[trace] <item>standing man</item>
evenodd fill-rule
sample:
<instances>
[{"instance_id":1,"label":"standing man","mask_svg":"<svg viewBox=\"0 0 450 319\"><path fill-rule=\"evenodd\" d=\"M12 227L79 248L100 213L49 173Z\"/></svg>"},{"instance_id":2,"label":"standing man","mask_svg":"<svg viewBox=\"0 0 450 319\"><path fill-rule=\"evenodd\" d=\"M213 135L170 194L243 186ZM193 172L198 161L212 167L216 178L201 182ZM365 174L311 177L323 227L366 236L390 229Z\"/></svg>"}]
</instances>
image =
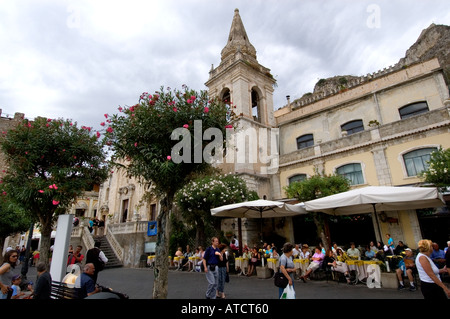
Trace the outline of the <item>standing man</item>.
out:
<instances>
[{"instance_id":1,"label":"standing man","mask_svg":"<svg viewBox=\"0 0 450 319\"><path fill-rule=\"evenodd\" d=\"M107 257L104 254L100 249L101 242L100 241L96 241L93 248L88 250L88 251L86 255L86 264L91 263L93 264L95 269L92 275L92 278L95 285L97 282L98 272L102 271L103 270L105 265L108 261Z\"/></svg>"},{"instance_id":2,"label":"standing man","mask_svg":"<svg viewBox=\"0 0 450 319\"><path fill-rule=\"evenodd\" d=\"M217 237L213 237L211 242L211 246L207 248L204 254L203 263L206 275L206 278L208 282L208 287L206 293L206 299L216 299L216 292L218 285L218 266L219 260L223 260L218 247L219 241Z\"/></svg>"}]
</instances>

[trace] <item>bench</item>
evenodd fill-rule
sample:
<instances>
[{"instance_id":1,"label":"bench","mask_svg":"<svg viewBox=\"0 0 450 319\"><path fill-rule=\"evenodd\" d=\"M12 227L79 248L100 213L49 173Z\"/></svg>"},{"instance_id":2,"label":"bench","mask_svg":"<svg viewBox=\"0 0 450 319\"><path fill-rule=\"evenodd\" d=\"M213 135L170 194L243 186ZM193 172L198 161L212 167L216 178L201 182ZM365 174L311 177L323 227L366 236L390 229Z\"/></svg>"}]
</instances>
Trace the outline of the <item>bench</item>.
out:
<instances>
[{"instance_id":1,"label":"bench","mask_svg":"<svg viewBox=\"0 0 450 319\"><path fill-rule=\"evenodd\" d=\"M78 299L78 295L76 289L68 286L67 284L60 282L56 281L52 281L51 290L51 298L54 299Z\"/></svg>"}]
</instances>

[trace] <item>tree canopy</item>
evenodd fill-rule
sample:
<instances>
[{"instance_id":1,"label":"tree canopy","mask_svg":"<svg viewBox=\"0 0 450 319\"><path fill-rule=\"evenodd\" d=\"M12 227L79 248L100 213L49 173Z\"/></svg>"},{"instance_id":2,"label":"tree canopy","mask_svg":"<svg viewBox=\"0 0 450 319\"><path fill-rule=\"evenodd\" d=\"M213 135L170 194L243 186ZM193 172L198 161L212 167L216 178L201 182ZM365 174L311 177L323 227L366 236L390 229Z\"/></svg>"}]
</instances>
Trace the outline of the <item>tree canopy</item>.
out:
<instances>
[{"instance_id":1,"label":"tree canopy","mask_svg":"<svg viewBox=\"0 0 450 319\"><path fill-rule=\"evenodd\" d=\"M206 91L196 92L183 85L183 91L161 87L159 91L150 94L146 91L141 95L137 104L127 107L119 107L119 113L112 115L105 114L106 120L106 142L115 154L112 160L112 164L125 170L129 176L135 177L143 183L151 187L160 200L160 211L157 218L157 234L155 267L154 271L155 275L153 298L158 299L167 297L168 278L168 267L167 262L169 247L169 216L173 206L175 193L196 173L200 172L209 167L213 160L221 156L227 129L231 128L227 121L227 114L230 115L227 107L221 100L209 98Z\"/></svg>"},{"instance_id":2,"label":"tree canopy","mask_svg":"<svg viewBox=\"0 0 450 319\"><path fill-rule=\"evenodd\" d=\"M305 180L291 183L290 185L284 188L288 197L297 199L301 201L307 201L347 191L350 189L350 181L346 178L338 174L332 175L321 175L316 173L315 175ZM317 234L326 249L330 246L329 240L325 234L326 220L322 213L311 213L317 228Z\"/></svg>"},{"instance_id":3,"label":"tree canopy","mask_svg":"<svg viewBox=\"0 0 450 319\"><path fill-rule=\"evenodd\" d=\"M188 224L196 228L196 237L197 241L196 246L206 244L205 239L205 227L213 222L210 210L215 207L246 201L259 199L257 193L248 189L246 183L241 177L231 174L223 175L212 175L198 178L191 181L182 188L176 194L176 202L182 213L183 217Z\"/></svg>"},{"instance_id":4,"label":"tree canopy","mask_svg":"<svg viewBox=\"0 0 450 319\"><path fill-rule=\"evenodd\" d=\"M95 184L100 184L107 176L108 169L105 161L106 157L101 141L91 132L91 128L84 126L78 129L77 124L69 120L59 119L55 120L39 117L33 121L25 120L15 128L3 133L1 144L1 148L5 155L8 168L3 179L2 188L2 194L13 204L19 207L33 219L39 222L41 230L41 257L47 264L50 245L50 236L54 223L59 215L65 213L70 206L84 191L91 190Z\"/></svg>"}]
</instances>

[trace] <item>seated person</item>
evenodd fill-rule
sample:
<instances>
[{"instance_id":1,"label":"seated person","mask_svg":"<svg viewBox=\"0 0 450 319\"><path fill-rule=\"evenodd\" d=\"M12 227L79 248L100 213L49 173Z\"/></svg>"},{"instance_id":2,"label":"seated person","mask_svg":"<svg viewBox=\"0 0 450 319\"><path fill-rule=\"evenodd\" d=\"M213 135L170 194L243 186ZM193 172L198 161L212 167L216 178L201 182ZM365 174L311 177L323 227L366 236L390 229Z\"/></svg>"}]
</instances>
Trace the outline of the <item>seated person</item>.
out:
<instances>
[{"instance_id":1,"label":"seated person","mask_svg":"<svg viewBox=\"0 0 450 319\"><path fill-rule=\"evenodd\" d=\"M197 259L197 264L195 266L195 271L197 272L201 272L203 269L203 262L204 250L202 246L201 247L200 245L196 251L195 256L199 257L198 261Z\"/></svg>"},{"instance_id":2,"label":"seated person","mask_svg":"<svg viewBox=\"0 0 450 319\"><path fill-rule=\"evenodd\" d=\"M399 264L399 268L396 269L397 276L399 283L399 285L398 290L402 290L405 289L403 281L403 273L405 272L408 278L410 283L410 287L409 290L411 291L415 291L416 289L414 282L414 280L413 273L416 272L415 259L415 258L411 249L406 247L405 251L405 255L406 254L402 261Z\"/></svg>"},{"instance_id":3,"label":"seated person","mask_svg":"<svg viewBox=\"0 0 450 319\"><path fill-rule=\"evenodd\" d=\"M280 257L277 251L277 248L275 247L272 248L272 253L270 254L270 258L274 258L278 259Z\"/></svg>"},{"instance_id":4,"label":"seated person","mask_svg":"<svg viewBox=\"0 0 450 319\"><path fill-rule=\"evenodd\" d=\"M298 258L300 253L300 249L298 244L295 244L295 248L294 246L292 257L294 258Z\"/></svg>"},{"instance_id":5,"label":"seated person","mask_svg":"<svg viewBox=\"0 0 450 319\"><path fill-rule=\"evenodd\" d=\"M182 251L182 247L178 247L178 248L173 259L173 264L179 269L181 269L181 264L183 261L184 257L184 253ZM176 259L174 258L179 257Z\"/></svg>"},{"instance_id":6,"label":"seated person","mask_svg":"<svg viewBox=\"0 0 450 319\"><path fill-rule=\"evenodd\" d=\"M189 272L191 269L192 271L191 267L192 265L190 261L189 263L189 257L192 257L193 255L193 254L191 250L189 245L186 246L186 251L183 255L184 257L182 261L182 266L183 268L187 267Z\"/></svg>"},{"instance_id":7,"label":"seated person","mask_svg":"<svg viewBox=\"0 0 450 319\"><path fill-rule=\"evenodd\" d=\"M249 260L249 264L247 276L251 276L256 269L256 267L261 258L260 254L257 249L256 247L253 247L251 254L251 258Z\"/></svg>"},{"instance_id":8,"label":"seated person","mask_svg":"<svg viewBox=\"0 0 450 319\"><path fill-rule=\"evenodd\" d=\"M343 273L346 279L348 284L351 284L348 266L345 262L338 261L333 252L331 249L328 249L324 258L323 263L325 265L332 270L338 272Z\"/></svg>"},{"instance_id":9,"label":"seated person","mask_svg":"<svg viewBox=\"0 0 450 319\"><path fill-rule=\"evenodd\" d=\"M300 258L303 259L308 259L309 261L310 257L310 253L309 246L307 244L303 244L302 247L300 254Z\"/></svg>"},{"instance_id":10,"label":"seated person","mask_svg":"<svg viewBox=\"0 0 450 319\"><path fill-rule=\"evenodd\" d=\"M355 247L355 243L353 242L350 243L351 247L347 250L347 254L350 259L359 260L360 260L360 250Z\"/></svg>"},{"instance_id":11,"label":"seated person","mask_svg":"<svg viewBox=\"0 0 450 319\"><path fill-rule=\"evenodd\" d=\"M101 291L99 287L96 287L94 282L93 277L95 271L95 267L93 263L89 263L84 266L83 273L76 279L75 286L76 289L78 294L78 298L83 299L89 296L97 293Z\"/></svg>"},{"instance_id":12,"label":"seated person","mask_svg":"<svg viewBox=\"0 0 450 319\"><path fill-rule=\"evenodd\" d=\"M311 262L307 268L305 275L301 276L300 278L305 284L306 282L306 280L312 272L319 268L322 264L323 260L325 256L324 255L321 251L321 248L316 246L314 255L311 258Z\"/></svg>"},{"instance_id":13,"label":"seated person","mask_svg":"<svg viewBox=\"0 0 450 319\"><path fill-rule=\"evenodd\" d=\"M373 251L369 245L367 246L366 247L365 257L369 260L376 257L375 256L376 254L374 250Z\"/></svg>"},{"instance_id":14,"label":"seated person","mask_svg":"<svg viewBox=\"0 0 450 319\"><path fill-rule=\"evenodd\" d=\"M405 251L406 247L407 248L409 247L407 246L401 241L399 241L397 246L394 250L394 254L396 255L400 255L403 251Z\"/></svg>"},{"instance_id":15,"label":"seated person","mask_svg":"<svg viewBox=\"0 0 450 319\"><path fill-rule=\"evenodd\" d=\"M184 255L182 251L182 247L178 247L178 248L175 254L175 257L183 257Z\"/></svg>"},{"instance_id":16,"label":"seated person","mask_svg":"<svg viewBox=\"0 0 450 319\"><path fill-rule=\"evenodd\" d=\"M445 254L443 250L439 249L439 245L437 243L433 242L432 244L433 250L430 256L430 257L434 263L439 269L444 267L445 265Z\"/></svg>"}]
</instances>

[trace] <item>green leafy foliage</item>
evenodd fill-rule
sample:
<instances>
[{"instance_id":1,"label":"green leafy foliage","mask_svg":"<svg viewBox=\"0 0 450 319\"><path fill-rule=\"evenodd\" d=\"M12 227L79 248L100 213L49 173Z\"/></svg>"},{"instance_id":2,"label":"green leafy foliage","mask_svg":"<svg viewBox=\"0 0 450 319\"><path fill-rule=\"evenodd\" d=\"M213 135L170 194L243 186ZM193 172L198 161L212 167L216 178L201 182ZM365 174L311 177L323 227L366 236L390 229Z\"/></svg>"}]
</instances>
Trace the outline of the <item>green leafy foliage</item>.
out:
<instances>
[{"instance_id":1,"label":"green leafy foliage","mask_svg":"<svg viewBox=\"0 0 450 319\"><path fill-rule=\"evenodd\" d=\"M444 150L441 146L437 151L431 153L429 163L428 169L422 172L421 176L426 183L430 183L440 188L446 188L450 186L450 148Z\"/></svg>"},{"instance_id":2,"label":"green leafy foliage","mask_svg":"<svg viewBox=\"0 0 450 319\"><path fill-rule=\"evenodd\" d=\"M195 172L204 170L209 164L202 159L194 158L194 149L199 146L201 150L211 141L201 139L206 129L217 128L225 135L227 122L226 118L228 110L225 104L216 99L209 99L206 91L197 92L184 87L184 91L163 89L152 94L143 93L139 99L139 103L130 107L119 108L120 112L109 117L106 132L106 143L110 145L115 155L113 161L114 165L125 168L128 174L152 184L157 192L164 194L168 193L173 194L186 183L186 178ZM178 128L186 128L190 134L192 152L188 155L190 160L176 163L171 159L172 148L180 141L171 139L172 132ZM196 120L201 121L200 134L200 139L196 138L194 132L194 124Z\"/></svg>"},{"instance_id":3,"label":"green leafy foliage","mask_svg":"<svg viewBox=\"0 0 450 319\"><path fill-rule=\"evenodd\" d=\"M317 174L303 181L293 182L288 186L284 188L289 198L296 198L301 201L306 201L324 197L346 191L350 189L350 184L349 180L344 177L340 175L325 175L323 176Z\"/></svg>"},{"instance_id":4,"label":"green leafy foliage","mask_svg":"<svg viewBox=\"0 0 450 319\"><path fill-rule=\"evenodd\" d=\"M3 133L1 144L1 148L5 156L8 167L2 182L2 195L7 197L8 201L20 208L41 224L42 241L50 243L50 233L58 215L65 213L67 209L84 191L92 189L93 185L101 183L107 176L108 169L105 163L106 156L101 143L88 127L77 128L77 123L61 119L54 120L38 117L33 121L25 120L15 128ZM42 252L45 260L47 252L43 247Z\"/></svg>"}]
</instances>

